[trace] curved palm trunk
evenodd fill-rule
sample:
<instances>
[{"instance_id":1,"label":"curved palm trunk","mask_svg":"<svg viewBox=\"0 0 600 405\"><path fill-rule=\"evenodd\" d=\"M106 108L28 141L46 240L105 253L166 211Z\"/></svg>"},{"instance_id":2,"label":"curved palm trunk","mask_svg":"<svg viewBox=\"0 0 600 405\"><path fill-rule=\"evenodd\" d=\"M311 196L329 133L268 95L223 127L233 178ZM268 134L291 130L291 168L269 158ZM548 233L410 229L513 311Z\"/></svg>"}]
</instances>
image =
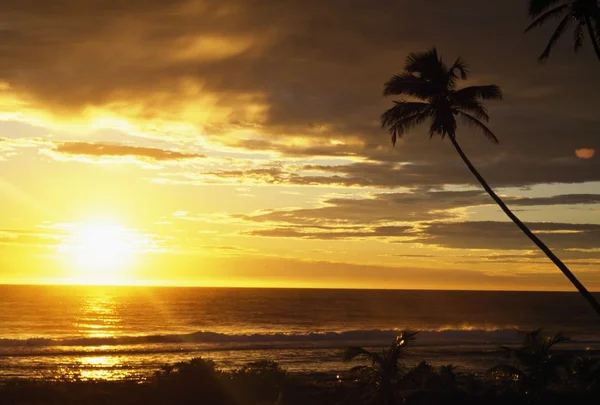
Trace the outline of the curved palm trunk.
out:
<instances>
[{"instance_id":1,"label":"curved palm trunk","mask_svg":"<svg viewBox=\"0 0 600 405\"><path fill-rule=\"evenodd\" d=\"M586 14L585 20L588 30L590 38L591 43L592 42L596 56L600 61L600 46L598 42L598 38L595 31L600 29L599 27L596 27L592 26L592 22L591 18L587 15Z\"/></svg>"},{"instance_id":2,"label":"curved palm trunk","mask_svg":"<svg viewBox=\"0 0 600 405\"><path fill-rule=\"evenodd\" d=\"M485 190L500 207L503 211L536 246L545 253L548 258L554 263L577 289L580 293L589 303L600 316L600 305L597 301L576 277L560 259L534 234L519 219L507 206L502 200L492 189L485 180L479 173L469 160L460 147L454 135L449 135L450 140L460 156L471 172L478 180Z\"/></svg>"}]
</instances>

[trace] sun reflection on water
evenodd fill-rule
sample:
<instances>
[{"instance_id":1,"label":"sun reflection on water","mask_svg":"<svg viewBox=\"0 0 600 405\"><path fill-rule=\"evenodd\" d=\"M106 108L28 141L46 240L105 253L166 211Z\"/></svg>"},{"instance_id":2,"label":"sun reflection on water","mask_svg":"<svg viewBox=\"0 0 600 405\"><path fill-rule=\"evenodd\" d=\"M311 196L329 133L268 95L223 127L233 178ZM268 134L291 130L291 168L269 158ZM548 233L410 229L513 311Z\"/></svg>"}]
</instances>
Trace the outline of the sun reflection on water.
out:
<instances>
[{"instance_id":1,"label":"sun reflection on water","mask_svg":"<svg viewBox=\"0 0 600 405\"><path fill-rule=\"evenodd\" d=\"M122 320L119 314L119 308L114 296L107 294L103 294L90 297L81 303L79 310L80 314L73 325L79 333L86 337L95 338L104 338L115 337L117 331L121 328L120 324Z\"/></svg>"},{"instance_id":2,"label":"sun reflection on water","mask_svg":"<svg viewBox=\"0 0 600 405\"><path fill-rule=\"evenodd\" d=\"M81 300L73 325L79 336L87 338L99 339L98 345L84 347L91 354L74 358L72 363L74 367L72 379L91 380L116 380L127 378L129 372L125 368L123 356L117 355L94 354L94 352L107 350L108 346L104 344L103 339L115 338L119 336L119 332L122 328L122 319L120 315L120 305L115 296L108 291L97 291Z\"/></svg>"},{"instance_id":3,"label":"sun reflection on water","mask_svg":"<svg viewBox=\"0 0 600 405\"><path fill-rule=\"evenodd\" d=\"M120 358L116 356L89 356L87 357L83 357L79 359L79 378L83 380L94 380L98 379L109 380L118 380L123 378L123 370L119 370L122 365Z\"/></svg>"}]
</instances>

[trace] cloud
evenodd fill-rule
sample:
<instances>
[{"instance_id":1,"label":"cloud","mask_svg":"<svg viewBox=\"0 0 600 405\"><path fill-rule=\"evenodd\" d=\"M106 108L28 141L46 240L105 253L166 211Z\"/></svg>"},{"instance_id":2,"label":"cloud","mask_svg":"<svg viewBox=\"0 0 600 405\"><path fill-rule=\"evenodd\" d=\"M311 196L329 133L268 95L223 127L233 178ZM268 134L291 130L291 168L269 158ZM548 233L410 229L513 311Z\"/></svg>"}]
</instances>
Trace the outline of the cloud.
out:
<instances>
[{"instance_id":1,"label":"cloud","mask_svg":"<svg viewBox=\"0 0 600 405\"><path fill-rule=\"evenodd\" d=\"M499 222L483 221L479 222L433 223L426 226L420 237L413 242L455 249L523 250L529 250L536 247L512 222ZM570 249L600 249L600 225L586 224L540 223L531 223L527 226L543 241L551 248Z\"/></svg>"},{"instance_id":2,"label":"cloud","mask_svg":"<svg viewBox=\"0 0 600 405\"><path fill-rule=\"evenodd\" d=\"M37 247L51 247L60 245L62 241L60 237L61 235L55 232L34 231L7 229L2 229L0 232L0 245L36 246Z\"/></svg>"},{"instance_id":3,"label":"cloud","mask_svg":"<svg viewBox=\"0 0 600 405\"><path fill-rule=\"evenodd\" d=\"M514 206L537 206L560 205L583 205L600 204L600 194L567 194L563 195L558 195L547 197L517 197L505 198L505 201Z\"/></svg>"},{"instance_id":4,"label":"cloud","mask_svg":"<svg viewBox=\"0 0 600 405\"><path fill-rule=\"evenodd\" d=\"M525 235L511 222L486 221L482 222L465 221L465 208L494 204L487 194L476 190L468 191L418 191L398 193L375 193L366 198L329 198L322 201L320 206L312 208L282 209L246 215L233 215L234 219L245 221L253 227L247 234L260 237L323 240L374 240L386 243L398 243L398 249L410 248L429 249L442 248L456 250L454 261L472 265L476 263L534 265L544 266L548 264L547 259ZM562 258L571 264L581 266L591 266L600 264L600 224L549 223L534 222L527 225ZM600 204L600 194L566 194L544 197L530 197L504 196L505 201L512 207L535 207L589 205ZM441 255L400 253L400 256L439 263Z\"/></svg>"},{"instance_id":5,"label":"cloud","mask_svg":"<svg viewBox=\"0 0 600 405\"><path fill-rule=\"evenodd\" d=\"M300 164L282 159L265 164L262 160L251 161L231 160L217 168L213 167L206 169L199 168L194 172L186 171L178 176L193 183L200 182L204 180L213 182L221 180L240 183L304 185L309 186L320 186L394 189L405 188L438 188L444 185L479 185L469 171L457 158L455 162L439 167L436 163L422 162L389 162L363 161L354 163L350 160L344 159L342 164ZM505 163L499 163L490 176L485 175L490 172L489 163L484 163L481 171L495 187L529 186L541 183L559 182L570 183L576 177L582 181L594 181L598 178L593 166L580 164L581 160L574 157L568 160L540 163L523 164L519 166L528 170L521 174L508 171L501 172L499 167ZM556 173L561 167L564 173ZM169 175L177 179L177 173Z\"/></svg>"},{"instance_id":6,"label":"cloud","mask_svg":"<svg viewBox=\"0 0 600 405\"><path fill-rule=\"evenodd\" d=\"M355 239L361 239L373 237L383 238L388 237L395 237L410 236L409 232L413 229L412 226L381 226L370 229L366 229L359 227L350 228L346 227L339 228L331 227L292 227L267 229L251 231L247 234L254 236L298 238L305 239L337 240L342 239L348 240Z\"/></svg>"},{"instance_id":7,"label":"cloud","mask_svg":"<svg viewBox=\"0 0 600 405\"><path fill-rule=\"evenodd\" d=\"M337 183L347 185L356 185L386 188L436 186L444 184L453 184L457 185L472 184L478 185L476 180L452 150L447 152L451 155L434 161L428 160L417 161L412 160L385 162L367 161L344 165L307 165L303 169L327 174L326 176L316 175L311 179L312 183L318 184ZM491 160L475 156L472 160L487 180L495 187L524 186L545 183L570 183L600 181L600 167L574 157L546 160L514 156L510 165L506 166L509 157Z\"/></svg>"},{"instance_id":8,"label":"cloud","mask_svg":"<svg viewBox=\"0 0 600 405\"><path fill-rule=\"evenodd\" d=\"M576 156L581 159L591 159L595 154L595 149L589 148L579 148L581 149L576 149L575 152Z\"/></svg>"},{"instance_id":9,"label":"cloud","mask_svg":"<svg viewBox=\"0 0 600 405\"><path fill-rule=\"evenodd\" d=\"M156 148L109 143L89 142L59 142L54 145L53 152L69 156L102 157L130 157L143 160L162 162L173 161L201 158L205 157L204 155L192 153L185 153L177 151L167 150Z\"/></svg>"},{"instance_id":10,"label":"cloud","mask_svg":"<svg viewBox=\"0 0 600 405\"><path fill-rule=\"evenodd\" d=\"M325 199L320 207L295 209L275 210L268 212L249 215L238 215L237 217L251 222L290 224L301 226L321 226L326 225L338 227L357 225L365 227L388 225L392 223L403 222L427 221L456 218L458 214L447 210L467 206L484 204L490 202L479 192L449 192L411 193L382 193L373 195L372 198L333 198Z\"/></svg>"},{"instance_id":11,"label":"cloud","mask_svg":"<svg viewBox=\"0 0 600 405\"><path fill-rule=\"evenodd\" d=\"M522 29L528 22L522 1L498 0L484 3L468 0L458 9L452 3L436 5L434 12L424 2L331 0L326 6L318 0L280 2L276 7L263 2L202 0L168 0L87 2L64 0L58 8L43 0L7 0L2 16L3 62L0 68L0 109L8 114L31 114L92 122L108 117L154 133L179 137L170 125L191 125L202 140L231 147L244 152L268 151L284 157L343 156L364 160L349 167L321 168L332 177L318 175L311 179L289 177L307 184L363 185L369 182L380 187L476 183L447 142L430 141L425 128L417 128L393 150L386 133L379 128L378 116L392 102L381 97L382 82L401 69L406 53L436 44L447 60L462 54L474 71L473 83L495 82L505 89L506 101L490 104L491 126L502 142L493 146L470 129L459 129L459 138L465 150L493 186L520 186L542 183L600 181L600 161L596 159L579 160L572 152L583 145L594 150L600 148L597 132L600 120L594 107L600 103L600 93L589 92L597 80L594 58L573 58L569 53L556 51L550 63L541 70L534 60L546 38L538 33L523 38ZM337 19L331 19L331 9L336 10Z\"/></svg>"},{"instance_id":12,"label":"cloud","mask_svg":"<svg viewBox=\"0 0 600 405\"><path fill-rule=\"evenodd\" d=\"M468 191L426 191L418 190L413 192L397 193L377 193L368 198L331 198L323 200L320 207L310 208L274 210L264 213L259 213L251 215L238 215L243 219L256 222L266 222L289 223L297 225L334 224L338 226L346 224L371 224L389 222L426 222L460 218L461 213L455 210L471 207L495 204L487 194L476 190ZM505 202L512 206L537 206L593 204L600 204L600 194L569 194L546 197L504 197Z\"/></svg>"}]
</instances>

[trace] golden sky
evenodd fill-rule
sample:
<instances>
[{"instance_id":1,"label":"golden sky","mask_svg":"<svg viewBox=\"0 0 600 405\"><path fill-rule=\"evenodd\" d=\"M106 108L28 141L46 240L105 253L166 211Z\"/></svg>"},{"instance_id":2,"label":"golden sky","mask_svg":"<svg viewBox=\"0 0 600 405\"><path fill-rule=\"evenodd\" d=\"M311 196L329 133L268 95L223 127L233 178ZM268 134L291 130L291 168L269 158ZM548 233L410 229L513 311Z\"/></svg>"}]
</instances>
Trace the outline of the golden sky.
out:
<instances>
[{"instance_id":1,"label":"golden sky","mask_svg":"<svg viewBox=\"0 0 600 405\"><path fill-rule=\"evenodd\" d=\"M491 127L501 140L498 146L467 128L459 128L458 138L476 166L523 220L546 241L590 289L600 290L600 114L600 82L591 48L574 57L566 39L544 66L535 61L550 33L521 34L528 21L522 0L443 2L434 7L404 0L259 1L165 0L84 2L77 0L7 0L0 21L0 283L116 283L194 285L571 290L570 284L500 212L478 186L447 140L429 139L426 127L415 129L393 149L377 118L390 102L381 96L383 82L401 70L405 54L435 46L451 59L461 54L470 64L473 83L501 85L506 100L490 104Z\"/></svg>"}]
</instances>

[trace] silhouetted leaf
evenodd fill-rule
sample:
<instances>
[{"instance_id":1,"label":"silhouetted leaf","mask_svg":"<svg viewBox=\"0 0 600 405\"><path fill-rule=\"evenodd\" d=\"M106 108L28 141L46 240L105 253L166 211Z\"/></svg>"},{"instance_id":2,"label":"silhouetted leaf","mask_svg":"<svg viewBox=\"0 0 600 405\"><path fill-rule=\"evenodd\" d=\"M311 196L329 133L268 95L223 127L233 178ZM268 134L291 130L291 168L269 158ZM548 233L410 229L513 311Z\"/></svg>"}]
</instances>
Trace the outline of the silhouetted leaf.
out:
<instances>
[{"instance_id":1,"label":"silhouetted leaf","mask_svg":"<svg viewBox=\"0 0 600 405\"><path fill-rule=\"evenodd\" d=\"M534 20L523 32L527 32L534 28L539 26L545 23L549 19L553 18L557 18L570 7L568 4L564 4L557 7L545 13Z\"/></svg>"},{"instance_id":2,"label":"silhouetted leaf","mask_svg":"<svg viewBox=\"0 0 600 405\"><path fill-rule=\"evenodd\" d=\"M498 139L488 127L476 118L464 112L459 112L459 114L464 121L468 124L478 129L486 136L492 141L496 143L499 143Z\"/></svg>"},{"instance_id":3,"label":"silhouetted leaf","mask_svg":"<svg viewBox=\"0 0 600 405\"><path fill-rule=\"evenodd\" d=\"M549 42L543 53L542 53L538 59L542 61L546 60L549 56L551 51L557 42L559 38L563 35L564 32L568 27L572 19L570 15L567 15L559 24L555 31L551 37Z\"/></svg>"},{"instance_id":4,"label":"silhouetted leaf","mask_svg":"<svg viewBox=\"0 0 600 405\"><path fill-rule=\"evenodd\" d=\"M542 13L551 7L555 4L564 0L529 0L528 12L531 17L535 17Z\"/></svg>"}]
</instances>

